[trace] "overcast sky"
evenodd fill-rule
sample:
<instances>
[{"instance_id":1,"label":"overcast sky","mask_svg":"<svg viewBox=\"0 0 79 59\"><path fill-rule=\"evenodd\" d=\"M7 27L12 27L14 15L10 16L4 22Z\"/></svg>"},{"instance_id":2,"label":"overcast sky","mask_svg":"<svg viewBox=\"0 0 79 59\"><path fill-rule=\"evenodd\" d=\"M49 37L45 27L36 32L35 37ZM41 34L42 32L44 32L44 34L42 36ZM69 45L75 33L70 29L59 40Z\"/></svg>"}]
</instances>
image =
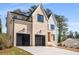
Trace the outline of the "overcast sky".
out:
<instances>
[{"instance_id":1,"label":"overcast sky","mask_svg":"<svg viewBox=\"0 0 79 59\"><path fill-rule=\"evenodd\" d=\"M68 23L69 32L70 30L74 31L78 31L79 33L79 4L66 4L68 3L64 4L65 3L61 4L52 3L50 4L43 4L44 9L45 8L49 8L53 13L60 15L64 15L68 20L67 24ZM32 6L37 4L26 4L28 3L24 4L20 3L22 4L2 4L4 3L0 4L0 16L2 20L2 31L5 32L6 32L6 26L5 28L6 19L5 18L7 14L7 11L9 11L17 9L26 10Z\"/></svg>"}]
</instances>

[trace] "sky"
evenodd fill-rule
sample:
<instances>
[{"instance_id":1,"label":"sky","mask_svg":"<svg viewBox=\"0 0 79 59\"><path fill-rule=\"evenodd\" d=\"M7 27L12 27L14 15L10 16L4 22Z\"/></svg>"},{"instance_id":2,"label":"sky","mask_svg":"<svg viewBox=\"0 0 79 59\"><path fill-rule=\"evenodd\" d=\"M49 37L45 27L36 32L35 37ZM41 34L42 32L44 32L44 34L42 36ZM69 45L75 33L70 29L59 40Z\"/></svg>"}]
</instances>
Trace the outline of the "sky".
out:
<instances>
[{"instance_id":1,"label":"sky","mask_svg":"<svg viewBox=\"0 0 79 59\"><path fill-rule=\"evenodd\" d=\"M78 31L79 33L79 4L75 3L77 4L71 3L72 4L68 3L70 4L66 3L52 3L48 4L50 3L47 3L43 4L43 7L46 9L47 8L51 10L54 14L62 15L66 17L68 19L67 23L68 25L68 31L74 31L72 32ZM11 3L0 3L0 15L2 22L2 31L5 32L6 32L6 28L5 23L6 25L6 20L7 12L10 11L17 9L26 10L28 10L31 6L35 5L39 5L35 3L36 4L30 3L31 4L27 3L13 3L15 4Z\"/></svg>"}]
</instances>

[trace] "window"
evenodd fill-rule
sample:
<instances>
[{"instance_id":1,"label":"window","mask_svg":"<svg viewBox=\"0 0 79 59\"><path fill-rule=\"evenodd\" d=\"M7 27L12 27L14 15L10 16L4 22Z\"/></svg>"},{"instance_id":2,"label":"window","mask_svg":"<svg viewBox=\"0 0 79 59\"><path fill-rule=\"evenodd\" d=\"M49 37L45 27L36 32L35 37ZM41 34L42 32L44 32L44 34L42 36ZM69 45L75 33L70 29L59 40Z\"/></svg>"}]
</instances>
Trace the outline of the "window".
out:
<instances>
[{"instance_id":1,"label":"window","mask_svg":"<svg viewBox=\"0 0 79 59\"><path fill-rule=\"evenodd\" d=\"M44 18L43 15L38 14L37 17L38 22L44 22Z\"/></svg>"},{"instance_id":2,"label":"window","mask_svg":"<svg viewBox=\"0 0 79 59\"><path fill-rule=\"evenodd\" d=\"M55 28L54 25L51 24L51 30L53 30Z\"/></svg>"},{"instance_id":3,"label":"window","mask_svg":"<svg viewBox=\"0 0 79 59\"><path fill-rule=\"evenodd\" d=\"M53 41L55 41L55 35L53 33Z\"/></svg>"}]
</instances>

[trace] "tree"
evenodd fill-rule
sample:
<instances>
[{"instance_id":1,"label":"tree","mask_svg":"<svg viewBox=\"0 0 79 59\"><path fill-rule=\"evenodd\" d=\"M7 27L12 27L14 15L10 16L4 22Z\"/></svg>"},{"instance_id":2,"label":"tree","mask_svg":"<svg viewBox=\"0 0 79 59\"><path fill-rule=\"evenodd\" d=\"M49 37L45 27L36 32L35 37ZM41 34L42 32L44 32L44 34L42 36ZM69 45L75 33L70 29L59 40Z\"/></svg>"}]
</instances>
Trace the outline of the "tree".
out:
<instances>
[{"instance_id":1,"label":"tree","mask_svg":"<svg viewBox=\"0 0 79 59\"><path fill-rule=\"evenodd\" d=\"M38 6L34 5L30 7L29 11L30 15L37 7Z\"/></svg>"},{"instance_id":2,"label":"tree","mask_svg":"<svg viewBox=\"0 0 79 59\"><path fill-rule=\"evenodd\" d=\"M29 16L32 14L37 7L38 6L34 5L29 8L29 9L22 12L24 15Z\"/></svg>"},{"instance_id":3,"label":"tree","mask_svg":"<svg viewBox=\"0 0 79 59\"><path fill-rule=\"evenodd\" d=\"M67 39L67 34L66 36L67 30L68 30L66 20L67 22L67 18L63 17L65 16L57 15L55 13L56 22L57 20L58 32L59 32L58 37L58 43L59 43ZM50 9L46 9L45 11L48 17L52 14L51 10Z\"/></svg>"},{"instance_id":4,"label":"tree","mask_svg":"<svg viewBox=\"0 0 79 59\"><path fill-rule=\"evenodd\" d=\"M0 20L0 35L2 32L2 26L1 17Z\"/></svg>"},{"instance_id":5,"label":"tree","mask_svg":"<svg viewBox=\"0 0 79 59\"><path fill-rule=\"evenodd\" d=\"M21 14L23 12L19 9L14 10L15 13Z\"/></svg>"},{"instance_id":6,"label":"tree","mask_svg":"<svg viewBox=\"0 0 79 59\"><path fill-rule=\"evenodd\" d=\"M35 6L34 4L32 7L31 5L31 10L33 10L37 8L36 4Z\"/></svg>"},{"instance_id":7,"label":"tree","mask_svg":"<svg viewBox=\"0 0 79 59\"><path fill-rule=\"evenodd\" d=\"M60 43L65 40L66 40L66 36L68 35L66 35L68 27L67 29L67 23L66 22L67 20L64 16L58 15L55 14L56 22L57 20L58 32L59 32L58 37L58 43Z\"/></svg>"},{"instance_id":8,"label":"tree","mask_svg":"<svg viewBox=\"0 0 79 59\"><path fill-rule=\"evenodd\" d=\"M75 38L78 39L79 39L79 34L76 30L75 34Z\"/></svg>"},{"instance_id":9,"label":"tree","mask_svg":"<svg viewBox=\"0 0 79 59\"><path fill-rule=\"evenodd\" d=\"M68 39L69 38L74 38L74 35L72 31L69 31Z\"/></svg>"}]
</instances>

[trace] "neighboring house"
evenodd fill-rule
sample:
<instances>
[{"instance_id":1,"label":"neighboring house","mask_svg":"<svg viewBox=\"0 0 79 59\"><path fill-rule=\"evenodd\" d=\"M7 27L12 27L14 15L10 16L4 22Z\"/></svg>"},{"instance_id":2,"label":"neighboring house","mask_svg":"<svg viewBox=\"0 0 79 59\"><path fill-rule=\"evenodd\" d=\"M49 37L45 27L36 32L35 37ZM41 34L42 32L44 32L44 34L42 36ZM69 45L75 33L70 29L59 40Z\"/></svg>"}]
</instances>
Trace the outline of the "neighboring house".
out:
<instances>
[{"instance_id":1,"label":"neighboring house","mask_svg":"<svg viewBox=\"0 0 79 59\"><path fill-rule=\"evenodd\" d=\"M62 46L68 47L71 48L79 48L79 40L77 39L68 38L68 39L63 42L62 41Z\"/></svg>"},{"instance_id":2,"label":"neighboring house","mask_svg":"<svg viewBox=\"0 0 79 59\"><path fill-rule=\"evenodd\" d=\"M45 10L42 5L41 3L40 5L36 6L37 7L33 9L31 13L27 12L25 15L24 13L20 11L14 12L15 11L11 12L8 12L7 15L7 31L10 41L13 45L14 46L49 46L47 45L56 46L57 44L57 34L58 36L57 32L58 33L57 29L56 20L53 14L52 13L48 19L48 15L47 17ZM52 44L49 44L50 43Z\"/></svg>"}]
</instances>

